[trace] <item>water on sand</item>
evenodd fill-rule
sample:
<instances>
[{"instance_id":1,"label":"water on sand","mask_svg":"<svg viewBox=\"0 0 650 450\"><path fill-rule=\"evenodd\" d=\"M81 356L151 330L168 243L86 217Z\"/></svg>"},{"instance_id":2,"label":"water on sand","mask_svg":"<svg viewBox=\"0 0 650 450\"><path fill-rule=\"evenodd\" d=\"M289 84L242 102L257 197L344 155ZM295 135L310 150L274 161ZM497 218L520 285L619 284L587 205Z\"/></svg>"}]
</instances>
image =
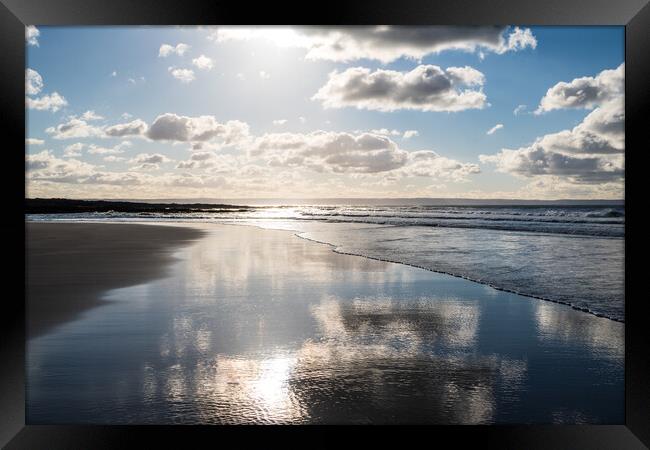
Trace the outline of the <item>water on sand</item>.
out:
<instances>
[{"instance_id":1,"label":"water on sand","mask_svg":"<svg viewBox=\"0 0 650 450\"><path fill-rule=\"evenodd\" d=\"M383 423L622 423L624 419L623 342L624 324L576 311L569 307L495 290L480 284L411 267L335 253L327 246L298 238L289 232L250 227L202 224L208 235L180 251L169 277L108 293L109 303L28 342L27 423Z\"/></svg>"}]
</instances>

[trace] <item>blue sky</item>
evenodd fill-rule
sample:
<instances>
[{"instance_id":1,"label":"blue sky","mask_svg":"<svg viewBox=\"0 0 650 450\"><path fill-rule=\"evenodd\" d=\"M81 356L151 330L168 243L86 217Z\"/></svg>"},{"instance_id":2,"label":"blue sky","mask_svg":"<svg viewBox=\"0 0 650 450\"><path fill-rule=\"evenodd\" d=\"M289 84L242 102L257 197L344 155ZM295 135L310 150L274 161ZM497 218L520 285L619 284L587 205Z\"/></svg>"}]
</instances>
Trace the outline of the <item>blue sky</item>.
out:
<instances>
[{"instance_id":1,"label":"blue sky","mask_svg":"<svg viewBox=\"0 0 650 450\"><path fill-rule=\"evenodd\" d=\"M474 32L408 33L394 28L380 34L396 51L387 57L372 31L326 30L320 34L294 29L280 40L260 28L247 35L240 29L184 27L37 27L37 36L27 43L27 68L40 75L42 87L27 100L28 195L107 198L258 197L408 197L621 198L622 194L623 141L619 133L603 134L592 118L608 122L621 116L624 51L624 27L509 27L479 34ZM210 116L213 139L171 138L153 133L167 113L196 131L193 117ZM105 133L108 128L140 119L145 125L139 133L117 136ZM92 129L64 137L52 130L76 118ZM448 68L463 68L465 74L482 73L481 83L459 83ZM239 138L227 140L219 125L238 120ZM436 74L436 83L403 76L419 68ZM467 90L483 98L470 106L457 95ZM161 45L185 44L187 50L161 55ZM55 92L65 99L61 105L35 101ZM211 61L211 68L200 68L191 61L202 55ZM191 79L180 80L172 70L192 71ZM521 41L508 47L508 38L516 32ZM80 119L88 110L101 119ZM535 113L545 96L549 108ZM520 104L526 107L519 114L512 113ZM490 135L486 132L498 124L503 125ZM337 52L318 54L329 46ZM90 152L93 147L113 152ZM313 98L324 87L324 96ZM65 152L77 143L78 150ZM353 76L352 69L365 69Z\"/></svg>"}]
</instances>

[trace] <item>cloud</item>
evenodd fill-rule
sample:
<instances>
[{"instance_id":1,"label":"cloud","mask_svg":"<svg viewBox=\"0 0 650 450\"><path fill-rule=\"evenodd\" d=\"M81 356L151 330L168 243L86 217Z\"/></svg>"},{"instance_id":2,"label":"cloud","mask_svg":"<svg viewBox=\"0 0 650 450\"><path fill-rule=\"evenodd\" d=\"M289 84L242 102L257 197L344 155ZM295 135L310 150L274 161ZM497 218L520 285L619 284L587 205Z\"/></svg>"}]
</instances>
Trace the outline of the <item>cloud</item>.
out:
<instances>
[{"instance_id":1,"label":"cloud","mask_svg":"<svg viewBox=\"0 0 650 450\"><path fill-rule=\"evenodd\" d=\"M31 25L26 27L25 32L26 41L29 46L34 46L38 47L39 46L38 37L40 36L40 32L35 26Z\"/></svg>"},{"instance_id":2,"label":"cloud","mask_svg":"<svg viewBox=\"0 0 650 450\"><path fill-rule=\"evenodd\" d=\"M533 178L535 186L549 186L550 180L562 180L563 185L607 185L608 197L614 192L622 193L621 187L624 179L625 122L624 99L624 64L613 70L604 70L594 77L577 78L568 83L560 82L548 90L535 114L561 108L594 108L576 127L538 137L532 144L518 149L502 149L499 153L492 155L479 155L480 162L494 164L498 171L512 174L521 178Z\"/></svg>"},{"instance_id":3,"label":"cloud","mask_svg":"<svg viewBox=\"0 0 650 450\"><path fill-rule=\"evenodd\" d=\"M148 163L153 164L157 164L167 162L171 160L163 155L158 153L154 154L143 153L137 155L129 161L132 163L141 164Z\"/></svg>"},{"instance_id":4,"label":"cloud","mask_svg":"<svg viewBox=\"0 0 650 450\"><path fill-rule=\"evenodd\" d=\"M270 74L262 70L259 73L260 78L264 79L268 79L270 78Z\"/></svg>"},{"instance_id":5,"label":"cloud","mask_svg":"<svg viewBox=\"0 0 650 450\"><path fill-rule=\"evenodd\" d=\"M415 137L419 135L419 132L416 130L406 130L403 134L403 138L405 139L409 139L413 137Z\"/></svg>"},{"instance_id":6,"label":"cloud","mask_svg":"<svg viewBox=\"0 0 650 450\"><path fill-rule=\"evenodd\" d=\"M38 98L25 97L26 108L38 110L47 110L55 112L67 105L67 100L55 91L51 94L44 95ZM44 86L43 80L40 74L36 71L30 68L27 68L25 74L25 89L26 95L32 96L40 93Z\"/></svg>"},{"instance_id":7,"label":"cloud","mask_svg":"<svg viewBox=\"0 0 650 450\"><path fill-rule=\"evenodd\" d=\"M140 76L140 77L136 79L131 77L126 80L131 84L134 85L138 84L138 82L140 82L144 83L146 80L144 76Z\"/></svg>"},{"instance_id":8,"label":"cloud","mask_svg":"<svg viewBox=\"0 0 650 450\"><path fill-rule=\"evenodd\" d=\"M473 174L481 173L478 164L468 163L464 163L445 157L439 155L435 152L428 150L409 152L409 159L407 164L396 173L403 176L410 176L429 177L448 180L457 182L466 181L467 177Z\"/></svg>"},{"instance_id":9,"label":"cloud","mask_svg":"<svg viewBox=\"0 0 650 450\"><path fill-rule=\"evenodd\" d=\"M574 79L570 82L560 82L550 88L540 102L535 114L539 114L557 109L570 108L591 109L610 100L621 97L624 93L624 78L625 68L623 63L615 69L608 70L604 70L594 77L583 77Z\"/></svg>"},{"instance_id":10,"label":"cloud","mask_svg":"<svg viewBox=\"0 0 650 450\"><path fill-rule=\"evenodd\" d=\"M222 189L228 187L229 185L228 181L223 177L219 176L216 177L211 175L199 175L187 173L181 173L167 176L161 181L166 186L188 188L218 188Z\"/></svg>"},{"instance_id":11,"label":"cloud","mask_svg":"<svg viewBox=\"0 0 650 450\"><path fill-rule=\"evenodd\" d=\"M135 172L94 172L89 176L81 178L78 182L82 184L102 185L119 186L134 186L151 185L154 180L142 174Z\"/></svg>"},{"instance_id":12,"label":"cloud","mask_svg":"<svg viewBox=\"0 0 650 450\"><path fill-rule=\"evenodd\" d=\"M117 75L117 71L113 71L111 74L111 77L116 77Z\"/></svg>"},{"instance_id":13,"label":"cloud","mask_svg":"<svg viewBox=\"0 0 650 450\"><path fill-rule=\"evenodd\" d=\"M176 186L176 178L181 175L167 174L158 178L145 173L129 171L125 172L107 172L98 170L98 167L75 159L62 159L55 157L48 149L33 155L26 155L26 177L29 181L29 190L35 190L51 183L62 183L70 185L85 186L91 185L121 187L142 186L146 187L159 186ZM212 186L210 179L206 178L202 181L205 186ZM82 192L88 192L88 188L84 187ZM152 168L146 165L143 169ZM104 160L110 160L107 156Z\"/></svg>"},{"instance_id":14,"label":"cloud","mask_svg":"<svg viewBox=\"0 0 650 450\"><path fill-rule=\"evenodd\" d=\"M25 89L27 95L37 95L42 90L43 86L43 80L40 74L36 71L30 68L27 68L25 78L26 82Z\"/></svg>"},{"instance_id":15,"label":"cloud","mask_svg":"<svg viewBox=\"0 0 650 450\"><path fill-rule=\"evenodd\" d=\"M237 163L236 159L231 155L218 155L213 152L194 152L188 160L179 162L176 168L181 169L211 169L212 172L220 172L233 174L236 169Z\"/></svg>"},{"instance_id":16,"label":"cloud","mask_svg":"<svg viewBox=\"0 0 650 450\"><path fill-rule=\"evenodd\" d=\"M355 133L316 131L308 134L292 133L281 133L267 134L256 139L249 151L251 157L261 157L267 160L268 164L275 167L303 167L320 172L327 171L338 173L373 174L389 172L401 176L433 176L458 180L471 173L476 173L480 169L474 164L465 164L442 157L431 151L423 151L409 152L402 149L387 136L370 133Z\"/></svg>"},{"instance_id":17,"label":"cloud","mask_svg":"<svg viewBox=\"0 0 650 450\"><path fill-rule=\"evenodd\" d=\"M80 116L82 119L87 121L100 120L104 119L104 117L97 114L92 110L89 110L85 112Z\"/></svg>"},{"instance_id":18,"label":"cloud","mask_svg":"<svg viewBox=\"0 0 650 450\"><path fill-rule=\"evenodd\" d=\"M123 153L125 148L133 146L130 141L124 141L112 147L103 147L92 144L89 147L88 152L89 154L110 155L120 154Z\"/></svg>"},{"instance_id":19,"label":"cloud","mask_svg":"<svg viewBox=\"0 0 650 450\"><path fill-rule=\"evenodd\" d=\"M170 55L175 54L181 56L191 47L188 44L180 43L175 46L170 45L166 44L161 45L158 56L161 57L166 57Z\"/></svg>"},{"instance_id":20,"label":"cloud","mask_svg":"<svg viewBox=\"0 0 650 450\"><path fill-rule=\"evenodd\" d=\"M284 47L297 47L306 49L306 59L321 59L343 62L362 59L372 59L387 63L403 57L419 60L427 55L444 51L455 50L485 53L490 52L499 54L531 48L536 48L537 42L530 29L517 27L477 26L462 27L452 26L346 26L342 27L295 27L291 28L275 27L218 27L215 32L210 34L209 39L219 42L238 40L263 39Z\"/></svg>"},{"instance_id":21,"label":"cloud","mask_svg":"<svg viewBox=\"0 0 650 450\"><path fill-rule=\"evenodd\" d=\"M342 72L335 71L330 74L327 82L311 99L320 100L325 108L355 107L361 109L384 111L392 111L403 109L426 111L460 111L468 109L483 109L487 104L486 96L480 88L485 81L482 73L470 67L451 67L446 70L434 65L421 65L408 72L402 72L380 69L373 72L369 69L360 67L346 69ZM468 87L478 87L480 89L473 90Z\"/></svg>"},{"instance_id":22,"label":"cloud","mask_svg":"<svg viewBox=\"0 0 650 450\"><path fill-rule=\"evenodd\" d=\"M501 54L510 51L516 51L523 50L529 47L535 49L537 45L537 41L530 29L515 27L513 31L508 35L505 44L501 44L495 52Z\"/></svg>"},{"instance_id":23,"label":"cloud","mask_svg":"<svg viewBox=\"0 0 650 450\"><path fill-rule=\"evenodd\" d=\"M147 124L140 119L136 119L136 120L126 123L114 125L106 128L105 131L106 135L112 137L120 137L129 136L144 135L147 130Z\"/></svg>"},{"instance_id":24,"label":"cloud","mask_svg":"<svg viewBox=\"0 0 650 450\"><path fill-rule=\"evenodd\" d=\"M33 138L26 138L25 140L25 144L29 146L30 145L42 145L44 144L44 140Z\"/></svg>"},{"instance_id":25,"label":"cloud","mask_svg":"<svg viewBox=\"0 0 650 450\"><path fill-rule=\"evenodd\" d=\"M94 166L78 160L70 159L62 159L56 158L48 149L36 154L26 156L26 169L28 177L33 180L42 180L73 183L78 182L80 178L87 177L94 173Z\"/></svg>"},{"instance_id":26,"label":"cloud","mask_svg":"<svg viewBox=\"0 0 650 450\"><path fill-rule=\"evenodd\" d=\"M83 150L84 144L82 143L77 143L69 145L65 148L63 156L66 158L73 158L81 156L82 148Z\"/></svg>"},{"instance_id":27,"label":"cloud","mask_svg":"<svg viewBox=\"0 0 650 450\"><path fill-rule=\"evenodd\" d=\"M102 137L104 133L102 128L89 124L85 121L77 118L71 118L67 123L60 124L55 127L48 127L45 131L55 139L87 138L88 137Z\"/></svg>"},{"instance_id":28,"label":"cloud","mask_svg":"<svg viewBox=\"0 0 650 450\"><path fill-rule=\"evenodd\" d=\"M192 64L198 68L198 69L210 71L214 66L214 61L210 58L202 54L197 58L192 59Z\"/></svg>"},{"instance_id":29,"label":"cloud","mask_svg":"<svg viewBox=\"0 0 650 450\"><path fill-rule=\"evenodd\" d=\"M494 155L479 155L481 162L495 164L498 171L522 177L549 176L559 176L571 183L597 183L622 180L624 175L624 111L622 99L609 101L593 110L582 122L572 129L546 135L537 139L532 145L514 150L504 149Z\"/></svg>"},{"instance_id":30,"label":"cloud","mask_svg":"<svg viewBox=\"0 0 650 450\"><path fill-rule=\"evenodd\" d=\"M175 78L179 80L183 83L189 83L195 79L195 75L193 70L189 69L178 68L171 66L168 69L169 73Z\"/></svg>"},{"instance_id":31,"label":"cloud","mask_svg":"<svg viewBox=\"0 0 650 450\"><path fill-rule=\"evenodd\" d=\"M288 121L285 119L280 119L276 120L273 120L272 124L278 126L286 124Z\"/></svg>"},{"instance_id":32,"label":"cloud","mask_svg":"<svg viewBox=\"0 0 650 450\"><path fill-rule=\"evenodd\" d=\"M523 104L519 104L513 111L513 114L516 116L522 113L526 110L527 106Z\"/></svg>"},{"instance_id":33,"label":"cloud","mask_svg":"<svg viewBox=\"0 0 650 450\"><path fill-rule=\"evenodd\" d=\"M42 110L47 110L55 112L64 107L68 105L67 100L62 96L56 92L51 93L38 98L26 98L26 105L29 109Z\"/></svg>"},{"instance_id":34,"label":"cloud","mask_svg":"<svg viewBox=\"0 0 650 450\"><path fill-rule=\"evenodd\" d=\"M497 124L493 127L489 129L486 133L487 135L491 135L495 133L497 131L503 128L504 126L504 125L500 123L498 124Z\"/></svg>"},{"instance_id":35,"label":"cloud","mask_svg":"<svg viewBox=\"0 0 650 450\"><path fill-rule=\"evenodd\" d=\"M121 162L126 161L126 158L113 155L110 155L103 158L103 161L108 162Z\"/></svg>"},{"instance_id":36,"label":"cloud","mask_svg":"<svg viewBox=\"0 0 650 450\"><path fill-rule=\"evenodd\" d=\"M384 128L380 129L375 129L371 130L371 133L376 134L388 136L392 135L393 136L398 136L402 134L399 130L391 130Z\"/></svg>"},{"instance_id":37,"label":"cloud","mask_svg":"<svg viewBox=\"0 0 650 450\"><path fill-rule=\"evenodd\" d=\"M164 155L157 153L153 154L143 153L137 155L133 158L128 161L133 164L139 164L135 169L150 170L154 170L158 169L160 164L172 161Z\"/></svg>"},{"instance_id":38,"label":"cloud","mask_svg":"<svg viewBox=\"0 0 650 450\"><path fill-rule=\"evenodd\" d=\"M404 165L407 159L407 152L401 150L389 139L383 136L368 134L354 135L347 133L325 132L318 131L308 134L300 134L286 133L265 135L255 141L253 153L257 152L269 154L269 164L273 166L305 166L318 171L327 170L338 172L376 173L395 169Z\"/></svg>"},{"instance_id":39,"label":"cloud","mask_svg":"<svg viewBox=\"0 0 650 450\"><path fill-rule=\"evenodd\" d=\"M122 119L127 120L133 117L132 115L126 112L121 115L121 117Z\"/></svg>"},{"instance_id":40,"label":"cloud","mask_svg":"<svg viewBox=\"0 0 650 450\"><path fill-rule=\"evenodd\" d=\"M150 139L155 140L182 142L202 142L209 141L216 138L221 139L225 145L230 145L241 141L247 138L249 134L249 128L247 124L236 120L232 120L225 123L220 123L212 116L203 116L193 117L181 116L171 113L167 113L158 116L150 126L146 134Z\"/></svg>"},{"instance_id":41,"label":"cloud","mask_svg":"<svg viewBox=\"0 0 650 450\"><path fill-rule=\"evenodd\" d=\"M593 156L575 156L547 151L543 148L534 146L515 150L502 149L497 155L490 156L480 155L481 162L488 162L496 164L499 171L527 177L531 177L539 175L554 175L566 177L570 177L573 182L580 183L597 183L619 179L623 177L624 171L622 158L613 159Z\"/></svg>"}]
</instances>

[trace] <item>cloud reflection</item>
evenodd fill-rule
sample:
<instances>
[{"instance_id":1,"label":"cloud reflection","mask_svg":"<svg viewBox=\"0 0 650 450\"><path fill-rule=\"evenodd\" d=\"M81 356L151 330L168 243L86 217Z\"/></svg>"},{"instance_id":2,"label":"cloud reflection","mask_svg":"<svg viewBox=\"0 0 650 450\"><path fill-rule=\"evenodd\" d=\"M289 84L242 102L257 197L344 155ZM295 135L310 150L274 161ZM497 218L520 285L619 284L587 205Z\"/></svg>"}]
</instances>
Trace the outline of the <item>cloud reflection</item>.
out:
<instances>
[{"instance_id":1,"label":"cloud reflection","mask_svg":"<svg viewBox=\"0 0 650 450\"><path fill-rule=\"evenodd\" d=\"M512 383L526 374L526 362L492 356L476 356L471 350L477 331L479 313L477 305L459 305L422 299L412 304L404 303L392 298L356 298L349 302L329 294L310 308L316 326L315 335L293 350L283 349L258 353L232 355L220 354L206 362L197 361L196 367L183 375L193 386L193 397L204 423L391 423L395 422L426 423L491 423L495 407L495 387L500 383ZM171 366L165 388L169 401L177 401L188 392L177 366Z\"/></svg>"},{"instance_id":2,"label":"cloud reflection","mask_svg":"<svg viewBox=\"0 0 650 450\"><path fill-rule=\"evenodd\" d=\"M548 302L537 302L535 316L539 339L545 342L560 342L564 344L580 342L595 356L616 360L624 360L624 324L603 318L597 318L587 314L580 314L567 307L560 307Z\"/></svg>"}]
</instances>

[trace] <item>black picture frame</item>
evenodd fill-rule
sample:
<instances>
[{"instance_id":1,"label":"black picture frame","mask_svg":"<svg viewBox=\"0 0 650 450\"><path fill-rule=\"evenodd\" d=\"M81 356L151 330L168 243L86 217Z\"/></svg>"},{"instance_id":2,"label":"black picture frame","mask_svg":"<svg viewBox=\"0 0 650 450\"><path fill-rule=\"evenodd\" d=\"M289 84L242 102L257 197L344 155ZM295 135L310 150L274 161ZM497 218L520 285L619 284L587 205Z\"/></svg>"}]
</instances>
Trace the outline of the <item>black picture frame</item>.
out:
<instances>
[{"instance_id":1,"label":"black picture frame","mask_svg":"<svg viewBox=\"0 0 650 450\"><path fill-rule=\"evenodd\" d=\"M0 0L0 47L3 60L0 64L0 108L3 125L3 194L5 213L0 225L6 248L5 293L0 329L1 373L0 394L0 444L9 449L26 448L116 448L141 443L187 444L189 438L211 439L218 436L245 440L273 430L282 434L308 431L322 436L320 443L338 440L331 433L341 427L258 427L252 433L250 427L156 426L141 427L71 426L43 426L25 425L25 368L24 285L17 281L26 276L24 268L24 198L24 154L19 150L24 144L25 108L24 103L25 25L121 25L266 24L271 23L330 24L529 25L624 25L626 40L626 86L625 95L626 127L626 225L625 264L628 269L641 260L633 255L643 250L629 245L631 225L640 218L643 205L637 206L632 185L641 155L647 151L647 121L650 116L650 5L647 0L501 0L491 1L451 0L434 2L423 0L370 0L292 3L268 2L258 4L238 1L157 0ZM631 296L634 278L626 271L625 425L539 426L452 426L412 427L407 435L394 427L362 428L361 432L368 437L383 438L391 434L401 440L412 437L411 431L435 443L451 438L454 446L469 443L505 448L618 448L645 448L650 445L650 360L647 318L642 312L645 295Z\"/></svg>"}]
</instances>

